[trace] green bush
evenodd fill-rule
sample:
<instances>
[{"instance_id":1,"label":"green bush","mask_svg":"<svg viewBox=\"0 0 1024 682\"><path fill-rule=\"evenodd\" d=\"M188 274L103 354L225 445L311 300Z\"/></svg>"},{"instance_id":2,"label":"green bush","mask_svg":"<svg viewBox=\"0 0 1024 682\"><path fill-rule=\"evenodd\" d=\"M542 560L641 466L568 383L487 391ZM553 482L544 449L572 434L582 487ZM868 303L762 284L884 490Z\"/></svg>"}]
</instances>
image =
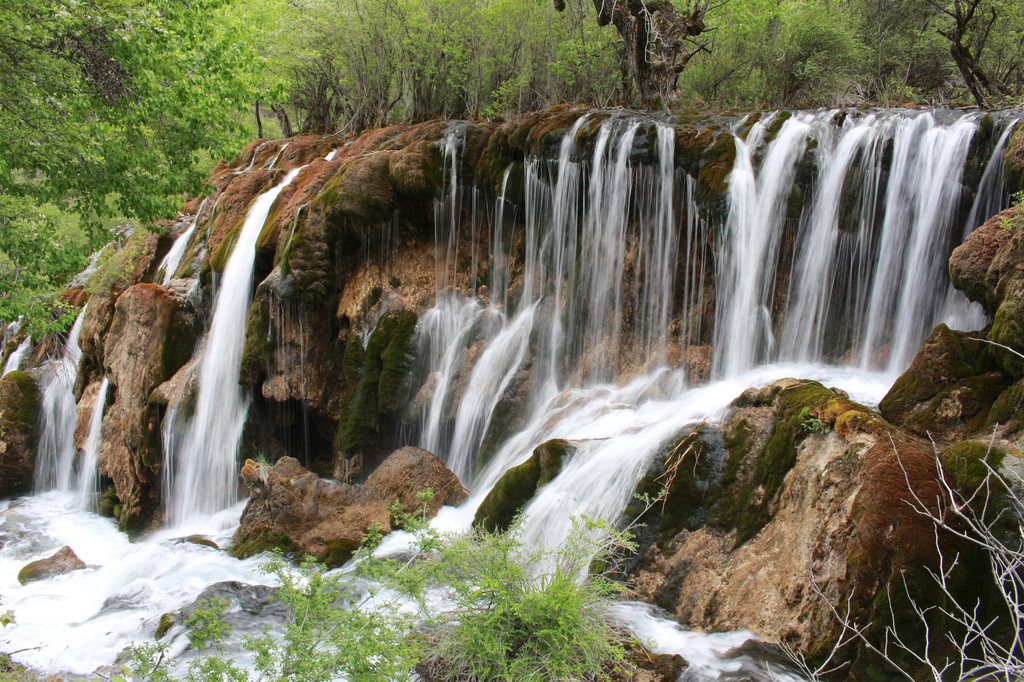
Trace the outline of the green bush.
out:
<instances>
[{"instance_id":1,"label":"green bush","mask_svg":"<svg viewBox=\"0 0 1024 682\"><path fill-rule=\"evenodd\" d=\"M240 669L226 654L221 644L230 631L221 619L227 603L214 600L203 605L186 619L191 647L201 654L189 663L183 679L193 682L216 680L325 681L342 676L354 682L407 679L413 668L433 680L603 680L605 671L625 661L624 637L602 618L611 600L621 593L622 586L590 567L609 565L618 552L632 548L629 535L589 521L577 522L569 540L556 551L529 551L524 548L518 523L503 535L482 532L442 535L431 529L422 515L410 516L395 507L401 525L415 534L414 552L402 560L372 557L372 544L382 536L371 533L351 572L329 572L309 558L296 567L279 558L266 563L262 570L282 584L277 595L291 614L282 632L244 638L243 645L253 659L252 670ZM130 668L135 678L160 682L172 679L166 644L146 644L132 647ZM437 603L448 605L438 613ZM428 502L429 490L420 499Z\"/></svg>"}]
</instances>

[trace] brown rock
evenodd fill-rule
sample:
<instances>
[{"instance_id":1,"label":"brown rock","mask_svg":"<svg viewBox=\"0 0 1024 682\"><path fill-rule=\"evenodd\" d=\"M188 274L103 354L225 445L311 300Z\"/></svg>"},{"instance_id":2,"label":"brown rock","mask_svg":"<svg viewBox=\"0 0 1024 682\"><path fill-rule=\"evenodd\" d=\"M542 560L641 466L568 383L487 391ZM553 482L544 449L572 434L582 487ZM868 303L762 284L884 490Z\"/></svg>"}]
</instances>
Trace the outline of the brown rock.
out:
<instances>
[{"instance_id":1,"label":"brown rock","mask_svg":"<svg viewBox=\"0 0 1024 682\"><path fill-rule=\"evenodd\" d=\"M989 408L1009 382L993 361L989 345L975 339L980 333L958 332L939 324L925 340L910 366L895 382L880 404L881 414L888 420L923 438L933 438L940 443L948 443L963 439L985 427Z\"/></svg>"},{"instance_id":2,"label":"brown rock","mask_svg":"<svg viewBox=\"0 0 1024 682\"><path fill-rule=\"evenodd\" d=\"M162 460L158 408L149 401L151 392L176 372L191 356L199 332L199 322L189 299L177 292L152 284L140 284L130 288L118 298L113 319L104 348L105 370L114 391L115 400L105 413L103 425L105 435L99 455L100 471L114 481L118 498L122 501L121 526L127 528L139 528L159 506L158 474Z\"/></svg>"},{"instance_id":3,"label":"brown rock","mask_svg":"<svg viewBox=\"0 0 1024 682\"><path fill-rule=\"evenodd\" d=\"M631 582L641 598L658 604L687 626L718 631L747 628L807 651L836 634L839 624L818 593L834 604L850 604L859 617L871 611L873 596L890 585L896 590L904 570L918 571L936 561L934 526L910 507L911 490L922 499L935 500L939 492L934 456L929 449L882 420L874 413L815 383L785 380L773 386L744 393L736 402L722 429L729 456L722 488L712 496L708 525L683 531L647 552ZM765 510L764 521L747 540L741 534L749 505ZM773 489L772 477L760 478L769 466L780 466L790 447L796 458Z\"/></svg>"},{"instance_id":4,"label":"brown rock","mask_svg":"<svg viewBox=\"0 0 1024 682\"><path fill-rule=\"evenodd\" d=\"M1000 300L995 289L1000 273L994 272L990 273L996 255L1011 238L1010 232L1003 228L1004 223L1013 220L1018 212L1016 207L1011 207L990 219L983 225L972 232L961 245L954 249L949 260L949 271L953 285L967 295L969 299L982 304L989 315L994 315Z\"/></svg>"},{"instance_id":5,"label":"brown rock","mask_svg":"<svg viewBox=\"0 0 1024 682\"><path fill-rule=\"evenodd\" d=\"M455 474L448 469L440 458L426 450L411 446L398 449L386 459L371 473L366 482L366 486L372 489L389 504L396 500L400 502L405 512L414 515L419 514L423 506L416 494L428 489L434 493L427 505L426 512L429 517L434 517L442 506L459 504L468 498L468 493Z\"/></svg>"},{"instance_id":6,"label":"brown rock","mask_svg":"<svg viewBox=\"0 0 1024 682\"><path fill-rule=\"evenodd\" d=\"M368 529L374 527L385 533L390 532L390 514L383 498L372 488L325 480L303 468L293 457L282 457L273 467L247 460L241 471L241 477L250 491L250 499L242 515L239 527L235 534L232 555L246 557L273 549L311 555L330 566L344 565L361 543Z\"/></svg>"},{"instance_id":7,"label":"brown rock","mask_svg":"<svg viewBox=\"0 0 1024 682\"><path fill-rule=\"evenodd\" d=\"M18 578L19 583L23 585L36 581L43 580L86 568L86 564L80 560L69 546L64 546L53 555L47 558L35 561L28 564L19 571Z\"/></svg>"}]
</instances>

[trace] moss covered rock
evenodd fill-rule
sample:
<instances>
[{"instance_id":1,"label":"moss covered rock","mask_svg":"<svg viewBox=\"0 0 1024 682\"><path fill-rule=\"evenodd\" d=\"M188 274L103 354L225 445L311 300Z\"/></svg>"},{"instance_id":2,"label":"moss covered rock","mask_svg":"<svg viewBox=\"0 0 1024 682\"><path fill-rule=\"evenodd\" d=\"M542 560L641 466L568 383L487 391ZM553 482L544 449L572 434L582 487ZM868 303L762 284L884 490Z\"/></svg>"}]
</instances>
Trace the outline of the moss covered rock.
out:
<instances>
[{"instance_id":1,"label":"moss covered rock","mask_svg":"<svg viewBox=\"0 0 1024 682\"><path fill-rule=\"evenodd\" d=\"M1012 194L1024 190L1024 125L1018 122L1004 153L1004 179L1007 190Z\"/></svg>"},{"instance_id":2,"label":"moss covered rock","mask_svg":"<svg viewBox=\"0 0 1024 682\"><path fill-rule=\"evenodd\" d=\"M18 572L18 582L23 585L40 580L44 580L78 570L86 568L85 564L74 552L69 546L64 546L52 556L29 563Z\"/></svg>"},{"instance_id":3,"label":"moss covered rock","mask_svg":"<svg viewBox=\"0 0 1024 682\"><path fill-rule=\"evenodd\" d=\"M951 330L944 325L938 325L925 340L910 366L895 382L880 404L880 411L887 420L925 438L931 437L945 443L961 439L984 428L987 423L989 410L1007 384L1007 378L995 362L990 345L974 339L975 334Z\"/></svg>"},{"instance_id":4,"label":"moss covered rock","mask_svg":"<svg viewBox=\"0 0 1024 682\"><path fill-rule=\"evenodd\" d=\"M403 406L409 395L405 385L413 359L413 336L415 332L417 316L409 310L390 310L381 315L363 350L357 336L350 336L343 358L343 373L350 386L348 393L343 399L336 442L337 449L347 460L357 456L374 458L380 456L392 446L391 438L392 428L399 421Z\"/></svg>"},{"instance_id":5,"label":"moss covered rock","mask_svg":"<svg viewBox=\"0 0 1024 682\"><path fill-rule=\"evenodd\" d=\"M155 389L173 376L192 355L202 326L183 280L173 280L179 284L165 288L152 284L136 284L118 298L109 332L104 344L105 374L109 379L114 400L105 412L100 453L101 472L113 481L121 507L119 519L123 528L135 531L145 526L159 509L160 478L162 455L159 406L149 399Z\"/></svg>"},{"instance_id":6,"label":"moss covered rock","mask_svg":"<svg viewBox=\"0 0 1024 682\"><path fill-rule=\"evenodd\" d=\"M40 394L38 387L30 375L21 371L13 371L0 378L0 497L7 497L31 490L38 436L37 428Z\"/></svg>"},{"instance_id":7,"label":"moss covered rock","mask_svg":"<svg viewBox=\"0 0 1024 682\"><path fill-rule=\"evenodd\" d=\"M526 462L510 469L502 476L485 498L478 509L474 518L474 526L482 528L489 532L501 532L508 529L515 518L541 487L551 481L560 473L566 457L574 447L570 442L558 439L545 442L536 448Z\"/></svg>"}]
</instances>

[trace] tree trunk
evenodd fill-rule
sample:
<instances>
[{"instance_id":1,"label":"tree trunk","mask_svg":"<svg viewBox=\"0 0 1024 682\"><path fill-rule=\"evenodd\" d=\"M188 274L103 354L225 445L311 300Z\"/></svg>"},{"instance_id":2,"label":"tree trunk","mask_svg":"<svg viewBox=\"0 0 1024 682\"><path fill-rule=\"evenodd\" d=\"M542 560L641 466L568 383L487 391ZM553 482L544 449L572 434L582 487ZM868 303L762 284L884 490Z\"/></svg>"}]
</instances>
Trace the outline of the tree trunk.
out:
<instances>
[{"instance_id":1,"label":"tree trunk","mask_svg":"<svg viewBox=\"0 0 1024 682\"><path fill-rule=\"evenodd\" d=\"M705 31L704 16L708 9L708 0L696 0L684 13L667 0L592 0L598 15L598 25L613 24L624 40L628 68L643 103L649 107L660 99L662 106L666 106L669 99L678 93L677 84L678 76L694 54L707 49L705 44L696 42L695 38ZM562 12L565 7L565 0L554 0L555 9ZM686 43L692 48L687 50Z\"/></svg>"}]
</instances>

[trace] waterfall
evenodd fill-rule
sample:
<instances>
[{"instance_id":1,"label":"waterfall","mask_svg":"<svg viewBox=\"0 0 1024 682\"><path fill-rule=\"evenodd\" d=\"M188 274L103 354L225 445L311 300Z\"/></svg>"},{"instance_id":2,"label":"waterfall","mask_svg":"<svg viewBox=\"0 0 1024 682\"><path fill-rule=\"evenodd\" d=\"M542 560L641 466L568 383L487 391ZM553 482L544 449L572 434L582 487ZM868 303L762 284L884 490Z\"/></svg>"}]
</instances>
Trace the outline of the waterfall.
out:
<instances>
[{"instance_id":1,"label":"waterfall","mask_svg":"<svg viewBox=\"0 0 1024 682\"><path fill-rule=\"evenodd\" d=\"M742 390L788 376L820 380L848 391L852 400L877 405L933 324L943 321L974 329L985 325L984 314L950 286L944 265L954 245L1006 202L1000 158L1013 125L1012 115L993 114L991 127L981 113L940 111L782 112L753 119L722 116L700 126L656 114L561 110L558 130L545 129L490 168L483 188L466 165L472 123L452 123L439 143L443 186L433 205L435 299L419 316L415 338L416 422L403 431L445 460L472 492L468 502L437 517L439 526L468 528L477 506L503 475L551 438L568 441L561 471L525 505L520 539L528 549L552 548L573 534L573 516L616 522L650 465L702 421L719 420ZM204 516L216 542L231 543L231 524L237 522L237 456L250 398L237 382L252 294L255 245L276 200L302 169L298 167L253 201L216 289L209 329L192 366L196 382L178 380L163 423L165 500L170 528L131 544L105 519L73 510L41 532L46 541L28 549L22 518L47 519L48 495L12 502L5 560L21 565L26 555L81 541L89 569L39 586L13 586L5 596L19 617L10 640L31 661L89 672L113 660L126 638L149 637L160 615L180 608L214 580L262 581L254 564L202 546L172 542L185 522ZM60 354L39 369L42 396L38 488L74 491L85 506L96 493L96 463L110 383L103 379L92 406L88 434L77 468L73 441L80 316ZM272 318L295 323L300 346L314 319L305 302L277 302ZM158 279L167 282L179 266L198 222L194 219L165 256ZM421 234L402 235L401 206L385 229L385 249L422 245ZM721 149L732 164L724 185L701 176L702 165ZM266 159L264 142L235 174L285 163L282 146ZM622 609L638 634L668 622L628 606ZM80 540L68 517L94 524L104 542ZM312 412L315 399L302 384L294 398ZM372 335L372 314L352 334ZM317 426L330 425L331 414L315 413ZM684 131L701 141L687 148ZM295 372L322 370L302 364Z\"/></svg>"},{"instance_id":2,"label":"waterfall","mask_svg":"<svg viewBox=\"0 0 1024 682\"><path fill-rule=\"evenodd\" d=\"M876 111L836 120L832 111L765 116L748 127L741 120L731 127L736 154L720 224L696 200L697 180L675 166L675 128L659 121L619 113L606 117L582 147L577 138L592 116L581 115L563 134L555 157L529 156L521 163L524 193L510 229L523 231L521 270L507 267L506 240L492 237L490 261L503 291L491 290L491 304L454 292L460 244L453 234L471 189L458 185L461 145L457 132L443 140L447 188L435 207L438 268L438 303L422 315L418 329L421 356L429 367L429 399L422 413L421 445L439 454L476 492L477 502L507 469L525 460L536 446L552 437L573 440L575 452L557 477L526 508L528 542L564 538L571 514L614 517L662 446L697 420L714 417L744 386L787 374L833 376L841 369L822 370L822 363L860 367L867 402L878 402L893 374L907 366L924 334L966 300L951 289L943 265L956 241L973 228L971 216L1006 201L996 181L1007 133L1001 129L980 150L979 185L966 187L963 174L980 120L978 114ZM522 428L508 436L485 461L477 461L485 436L506 399L527 410ZM680 357L688 345L710 344L712 376L728 379L709 388L690 388ZM493 235L507 235L509 166L504 173ZM784 361L802 363L791 370L758 368ZM710 285L715 289L710 315L703 307ZM513 382L519 372L529 372L529 382Z\"/></svg>"},{"instance_id":3,"label":"waterfall","mask_svg":"<svg viewBox=\"0 0 1024 682\"><path fill-rule=\"evenodd\" d=\"M10 372L17 371L20 367L21 363L31 348L31 338L27 336L10 355L5 363L2 374L0 372L0 377Z\"/></svg>"},{"instance_id":4,"label":"waterfall","mask_svg":"<svg viewBox=\"0 0 1024 682\"><path fill-rule=\"evenodd\" d=\"M75 399L72 391L76 380L81 352L78 343L85 315L84 309L70 330L59 357L49 359L45 364L42 382L42 396L40 410L40 436L36 460L35 487L37 491L56 489L65 492L73 491L75 449L74 438L77 416Z\"/></svg>"},{"instance_id":5,"label":"waterfall","mask_svg":"<svg viewBox=\"0 0 1024 682\"><path fill-rule=\"evenodd\" d=\"M184 255L190 239L194 232L200 216L208 199L204 199L192 220L188 228L180 235L175 240L170 249L162 261L158 269L158 273L164 273L162 283L165 287L174 276L179 266Z\"/></svg>"},{"instance_id":6,"label":"waterfall","mask_svg":"<svg viewBox=\"0 0 1024 682\"><path fill-rule=\"evenodd\" d=\"M299 168L288 172L280 183L257 198L249 210L221 279L200 367L194 414L181 440L165 435L165 442L174 444L165 466L169 517L172 523L178 524L197 514L207 514L226 508L237 499L237 451L248 408L248 399L238 383L238 374L244 347L246 319L251 300L252 277L256 243L278 194L303 170ZM167 428L175 428L177 407L166 418Z\"/></svg>"},{"instance_id":7,"label":"waterfall","mask_svg":"<svg viewBox=\"0 0 1024 682\"><path fill-rule=\"evenodd\" d=\"M79 464L74 492L77 499L77 507L87 509L93 505L96 497L99 493L97 471L99 451L102 439L102 425L103 417L109 385L109 381L105 376L101 382L92 409L87 435Z\"/></svg>"}]
</instances>

